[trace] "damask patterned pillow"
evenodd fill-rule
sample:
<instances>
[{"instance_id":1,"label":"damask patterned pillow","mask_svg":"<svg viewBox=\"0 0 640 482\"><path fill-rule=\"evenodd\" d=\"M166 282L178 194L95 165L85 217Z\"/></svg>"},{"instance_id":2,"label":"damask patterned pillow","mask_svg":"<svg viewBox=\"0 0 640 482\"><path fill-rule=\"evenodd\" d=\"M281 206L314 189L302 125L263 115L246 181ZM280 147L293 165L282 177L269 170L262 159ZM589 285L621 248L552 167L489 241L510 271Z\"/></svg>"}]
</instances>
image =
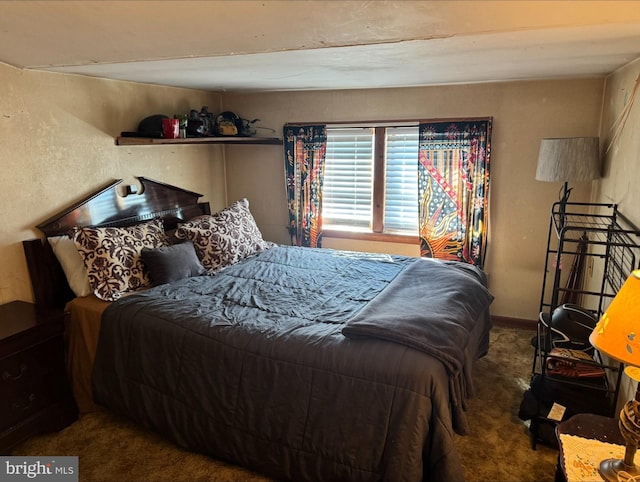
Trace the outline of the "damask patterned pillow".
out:
<instances>
[{"instance_id":1,"label":"damask patterned pillow","mask_svg":"<svg viewBox=\"0 0 640 482\"><path fill-rule=\"evenodd\" d=\"M168 245L161 220L154 220L149 222L129 227L110 227L96 228L92 227L74 228L70 234L75 243L88 271L89 283L94 294L99 298L106 301L114 301L120 298L123 293L136 290L150 285L150 280L144 266L141 256L142 248L155 248Z\"/></svg>"},{"instance_id":2,"label":"damask patterned pillow","mask_svg":"<svg viewBox=\"0 0 640 482\"><path fill-rule=\"evenodd\" d=\"M251 255L274 246L274 244L263 240L262 235L249 209L249 201L245 198L235 202L228 207L212 215L200 216L179 226L175 233L176 238L192 241L200 260L205 268L211 273Z\"/></svg>"}]
</instances>

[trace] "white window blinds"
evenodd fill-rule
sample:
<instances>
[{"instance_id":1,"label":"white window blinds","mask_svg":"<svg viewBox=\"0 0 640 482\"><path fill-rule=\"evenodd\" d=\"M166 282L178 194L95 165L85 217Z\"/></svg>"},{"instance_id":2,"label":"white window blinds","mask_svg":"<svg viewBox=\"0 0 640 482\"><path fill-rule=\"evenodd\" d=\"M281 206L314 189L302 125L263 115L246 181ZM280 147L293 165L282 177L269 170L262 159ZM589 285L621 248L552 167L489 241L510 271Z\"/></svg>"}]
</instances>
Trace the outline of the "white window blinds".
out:
<instances>
[{"instance_id":1,"label":"white window blinds","mask_svg":"<svg viewBox=\"0 0 640 482\"><path fill-rule=\"evenodd\" d=\"M374 127L352 127L328 126L323 189L323 229L338 229L356 231L371 231L373 224L373 199L383 199L383 232L416 235L418 231L418 126L388 127L378 130L379 135L385 135L384 143L375 141L376 131ZM384 145L384 192L374 196L374 162L376 145Z\"/></svg>"},{"instance_id":2,"label":"white window blinds","mask_svg":"<svg viewBox=\"0 0 640 482\"><path fill-rule=\"evenodd\" d=\"M418 126L414 127L391 127L386 129L385 195L384 214L384 232L409 232L413 234L418 234Z\"/></svg>"},{"instance_id":3,"label":"white window blinds","mask_svg":"<svg viewBox=\"0 0 640 482\"><path fill-rule=\"evenodd\" d=\"M374 144L373 129L367 128L328 128L322 205L323 227L327 229L370 229L372 214L373 164Z\"/></svg>"}]
</instances>

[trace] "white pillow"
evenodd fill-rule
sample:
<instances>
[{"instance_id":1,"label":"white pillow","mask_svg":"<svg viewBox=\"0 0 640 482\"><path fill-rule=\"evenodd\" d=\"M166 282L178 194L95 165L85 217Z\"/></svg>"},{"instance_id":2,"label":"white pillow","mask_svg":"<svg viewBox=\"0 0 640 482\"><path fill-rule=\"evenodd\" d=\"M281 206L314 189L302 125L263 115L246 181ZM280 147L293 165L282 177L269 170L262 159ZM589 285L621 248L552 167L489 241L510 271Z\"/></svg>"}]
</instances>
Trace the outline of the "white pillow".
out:
<instances>
[{"instance_id":1,"label":"white pillow","mask_svg":"<svg viewBox=\"0 0 640 482\"><path fill-rule=\"evenodd\" d=\"M73 240L67 235L60 235L62 236L49 237L48 241L64 272L69 285L73 292L79 297L89 295L92 291L89 284L88 273L83 260Z\"/></svg>"}]
</instances>

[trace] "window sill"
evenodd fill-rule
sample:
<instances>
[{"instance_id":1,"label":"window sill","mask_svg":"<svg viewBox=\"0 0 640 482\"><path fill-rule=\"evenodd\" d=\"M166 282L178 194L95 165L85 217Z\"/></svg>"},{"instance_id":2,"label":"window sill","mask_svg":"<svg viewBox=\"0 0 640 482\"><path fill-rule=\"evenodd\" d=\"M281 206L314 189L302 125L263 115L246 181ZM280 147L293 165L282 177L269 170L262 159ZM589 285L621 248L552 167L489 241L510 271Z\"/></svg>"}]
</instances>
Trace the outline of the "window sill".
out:
<instances>
[{"instance_id":1,"label":"window sill","mask_svg":"<svg viewBox=\"0 0 640 482\"><path fill-rule=\"evenodd\" d=\"M420 243L420 238L416 235L406 235L382 233L362 232L331 230L325 230L321 233L323 237L332 238L357 239L357 240L396 243L411 244L416 245Z\"/></svg>"}]
</instances>

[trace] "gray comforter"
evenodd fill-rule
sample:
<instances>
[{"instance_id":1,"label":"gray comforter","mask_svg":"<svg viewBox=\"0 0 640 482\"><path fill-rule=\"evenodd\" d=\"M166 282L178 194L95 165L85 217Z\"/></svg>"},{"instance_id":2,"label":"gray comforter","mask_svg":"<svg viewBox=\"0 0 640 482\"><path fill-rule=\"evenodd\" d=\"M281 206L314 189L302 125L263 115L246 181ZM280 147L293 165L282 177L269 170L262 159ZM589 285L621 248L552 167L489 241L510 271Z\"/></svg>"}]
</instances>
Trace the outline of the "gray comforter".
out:
<instances>
[{"instance_id":1,"label":"gray comforter","mask_svg":"<svg viewBox=\"0 0 640 482\"><path fill-rule=\"evenodd\" d=\"M460 480L462 471L453 440L452 407L457 429L464 430L464 400L472 392L467 375L474 360L486 352L490 323L488 313L491 297L470 268L446 267L453 273L464 273L464 290L456 289L459 280L450 284L451 292L436 291L444 279L424 272L422 259L292 247L275 247L223 270L214 277L194 277L138 293L113 303L104 313L93 375L94 400L172 438L180 445L256 469L275 478L290 480ZM405 327L389 325L399 306L420 306L419 312L431 310L405 287L416 285L424 301L434 295L448 297L434 304L437 319L424 321L418 344L388 335L391 331L415 332L420 322L404 315ZM461 297L484 298L484 303L470 303L467 316L457 322L441 310ZM437 323L444 316L452 334L445 335ZM364 315L374 310L378 321L368 326ZM429 347L427 332L437 333L437 347ZM440 271L446 264L428 261ZM441 345L449 337L451 346Z\"/></svg>"}]
</instances>

